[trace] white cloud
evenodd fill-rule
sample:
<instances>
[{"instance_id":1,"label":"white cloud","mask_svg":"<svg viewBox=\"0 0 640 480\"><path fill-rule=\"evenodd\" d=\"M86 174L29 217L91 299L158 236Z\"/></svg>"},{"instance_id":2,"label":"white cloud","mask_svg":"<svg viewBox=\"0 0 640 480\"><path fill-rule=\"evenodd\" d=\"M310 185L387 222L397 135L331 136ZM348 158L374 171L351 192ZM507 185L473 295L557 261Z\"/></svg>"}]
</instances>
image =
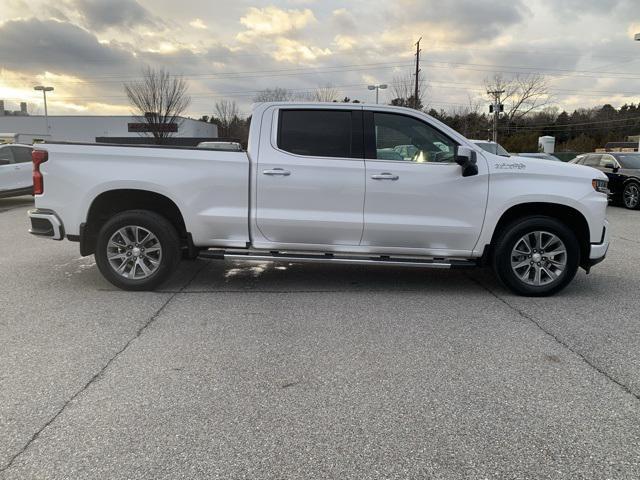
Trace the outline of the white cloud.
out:
<instances>
[{"instance_id":1,"label":"white cloud","mask_svg":"<svg viewBox=\"0 0 640 480\"><path fill-rule=\"evenodd\" d=\"M314 61L321 57L331 55L332 51L328 48L324 49L304 44L295 40L284 38L277 38L276 43L277 49L272 56L277 60L282 61L306 63Z\"/></svg>"},{"instance_id":2,"label":"white cloud","mask_svg":"<svg viewBox=\"0 0 640 480\"><path fill-rule=\"evenodd\" d=\"M194 28L199 29L206 29L208 28L206 24L199 18L196 18L190 22L189 25Z\"/></svg>"},{"instance_id":3,"label":"white cloud","mask_svg":"<svg viewBox=\"0 0 640 480\"><path fill-rule=\"evenodd\" d=\"M259 37L266 37L282 35L304 28L309 24L316 21L314 14L310 9L299 10L295 9L286 10L278 8L274 6L269 6L261 9L254 7L249 8L248 12L240 19L240 23L246 27L245 31L239 33L236 38L242 42L250 42Z\"/></svg>"}]
</instances>

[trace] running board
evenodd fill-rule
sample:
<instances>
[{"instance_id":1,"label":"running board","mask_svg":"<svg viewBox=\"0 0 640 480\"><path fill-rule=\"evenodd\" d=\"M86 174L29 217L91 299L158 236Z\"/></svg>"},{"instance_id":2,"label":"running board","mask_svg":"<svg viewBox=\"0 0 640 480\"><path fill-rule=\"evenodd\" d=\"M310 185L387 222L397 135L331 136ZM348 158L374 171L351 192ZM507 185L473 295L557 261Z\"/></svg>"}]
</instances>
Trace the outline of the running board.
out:
<instances>
[{"instance_id":1,"label":"running board","mask_svg":"<svg viewBox=\"0 0 640 480\"><path fill-rule=\"evenodd\" d=\"M304 263L324 263L354 265L367 265L424 268L440 269L463 268L477 267L477 262L473 260L468 260L437 258L424 259L380 256L351 256L332 254L295 254L275 252L268 253L236 252L231 253L218 250L206 250L199 253L200 256L208 258L219 259L249 261L258 261Z\"/></svg>"}]
</instances>

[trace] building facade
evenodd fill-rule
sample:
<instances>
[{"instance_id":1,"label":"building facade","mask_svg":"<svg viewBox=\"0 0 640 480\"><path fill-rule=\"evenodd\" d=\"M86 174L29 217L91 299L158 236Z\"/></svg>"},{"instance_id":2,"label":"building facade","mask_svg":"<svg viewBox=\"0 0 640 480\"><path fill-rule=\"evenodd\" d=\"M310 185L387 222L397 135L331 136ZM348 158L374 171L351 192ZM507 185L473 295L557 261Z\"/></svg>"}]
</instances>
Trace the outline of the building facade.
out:
<instances>
[{"instance_id":1,"label":"building facade","mask_svg":"<svg viewBox=\"0 0 640 480\"><path fill-rule=\"evenodd\" d=\"M61 116L49 115L48 120L48 128L44 115L5 115L0 117L0 132L40 136L44 139L56 141L83 142L94 143L98 137L102 142L114 137L120 139L127 138L138 139L150 136L144 132L149 129L146 124L137 117L131 116ZM213 124L187 118L179 117L174 125L169 126L173 137L183 138L214 139L218 137L217 126Z\"/></svg>"}]
</instances>

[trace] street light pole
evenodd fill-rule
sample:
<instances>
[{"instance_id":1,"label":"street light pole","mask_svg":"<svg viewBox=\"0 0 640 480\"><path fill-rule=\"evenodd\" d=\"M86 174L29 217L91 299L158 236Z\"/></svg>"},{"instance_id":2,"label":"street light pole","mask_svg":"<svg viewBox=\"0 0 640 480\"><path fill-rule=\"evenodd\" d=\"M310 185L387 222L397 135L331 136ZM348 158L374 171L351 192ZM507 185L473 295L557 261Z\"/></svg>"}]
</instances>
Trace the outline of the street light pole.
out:
<instances>
[{"instance_id":1,"label":"street light pole","mask_svg":"<svg viewBox=\"0 0 640 480\"><path fill-rule=\"evenodd\" d=\"M45 116L46 130L46 134L49 135L50 133L50 128L48 118L47 101L46 92L55 90L54 89L54 87L49 87L40 85L34 87L34 90L43 92L44 106Z\"/></svg>"},{"instance_id":2,"label":"street light pole","mask_svg":"<svg viewBox=\"0 0 640 480\"><path fill-rule=\"evenodd\" d=\"M370 90L375 90L376 92L376 104L380 103L379 102L379 90L381 89L383 90L388 88L388 85L386 84L378 84L376 85L369 85L367 88Z\"/></svg>"}]
</instances>

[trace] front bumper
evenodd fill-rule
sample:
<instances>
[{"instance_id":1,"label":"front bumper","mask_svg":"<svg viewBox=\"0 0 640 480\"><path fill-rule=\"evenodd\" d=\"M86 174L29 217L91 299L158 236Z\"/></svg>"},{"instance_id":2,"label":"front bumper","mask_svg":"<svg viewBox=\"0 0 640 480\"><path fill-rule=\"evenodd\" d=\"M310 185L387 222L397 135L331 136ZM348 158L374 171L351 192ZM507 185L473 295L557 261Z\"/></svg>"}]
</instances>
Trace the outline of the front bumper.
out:
<instances>
[{"instance_id":1,"label":"front bumper","mask_svg":"<svg viewBox=\"0 0 640 480\"><path fill-rule=\"evenodd\" d=\"M603 229L602 238L600 243L591 244L590 249L589 262L589 266L592 266L603 261L606 256L609 246L610 239L610 235L609 222L605 219Z\"/></svg>"},{"instance_id":2,"label":"front bumper","mask_svg":"<svg viewBox=\"0 0 640 480\"><path fill-rule=\"evenodd\" d=\"M55 240L63 240L65 236L64 226L58 216L52 210L40 209L32 209L27 212L31 222L31 227L28 232L34 235L46 237Z\"/></svg>"}]
</instances>

